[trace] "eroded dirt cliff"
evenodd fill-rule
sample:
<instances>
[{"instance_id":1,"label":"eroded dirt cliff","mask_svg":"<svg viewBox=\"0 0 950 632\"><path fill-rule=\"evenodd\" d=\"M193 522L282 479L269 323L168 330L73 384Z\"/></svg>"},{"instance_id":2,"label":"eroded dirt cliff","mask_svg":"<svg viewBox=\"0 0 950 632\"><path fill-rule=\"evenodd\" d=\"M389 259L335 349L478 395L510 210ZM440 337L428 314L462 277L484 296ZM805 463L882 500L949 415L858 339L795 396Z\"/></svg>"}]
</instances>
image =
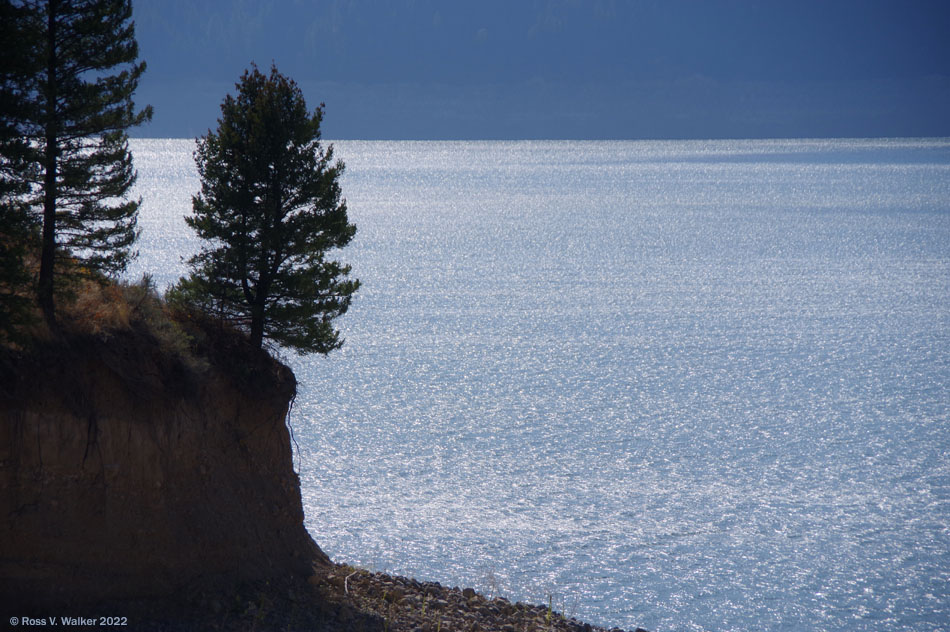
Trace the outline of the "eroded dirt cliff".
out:
<instances>
[{"instance_id":1,"label":"eroded dirt cliff","mask_svg":"<svg viewBox=\"0 0 950 632\"><path fill-rule=\"evenodd\" d=\"M162 597L185 602L203 594L227 593L242 585L304 580L328 561L304 529L299 482L292 465L291 443L285 419L296 388L293 372L264 353L241 346L239 339L209 341L203 358L189 361L166 351L147 335L132 330L106 336L66 336L34 346L28 353L7 354L0 365L0 601L18 608L43 607L69 608L80 604Z\"/></svg>"}]
</instances>

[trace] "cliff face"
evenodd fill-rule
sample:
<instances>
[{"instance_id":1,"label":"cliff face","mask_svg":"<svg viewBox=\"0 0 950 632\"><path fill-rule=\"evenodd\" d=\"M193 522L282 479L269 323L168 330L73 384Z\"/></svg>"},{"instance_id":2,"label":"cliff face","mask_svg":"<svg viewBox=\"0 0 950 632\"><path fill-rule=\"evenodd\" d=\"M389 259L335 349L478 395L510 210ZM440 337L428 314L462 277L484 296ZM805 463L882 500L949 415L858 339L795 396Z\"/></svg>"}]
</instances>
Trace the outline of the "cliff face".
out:
<instances>
[{"instance_id":1,"label":"cliff face","mask_svg":"<svg viewBox=\"0 0 950 632\"><path fill-rule=\"evenodd\" d=\"M61 607L95 603L103 599L177 598L209 591L224 591L241 584L307 578L315 564L329 563L303 527L303 511L285 418L296 388L291 370L258 351L231 348L197 366L165 352L147 336L128 332L110 338L74 337L0 363L0 600L21 606Z\"/></svg>"}]
</instances>

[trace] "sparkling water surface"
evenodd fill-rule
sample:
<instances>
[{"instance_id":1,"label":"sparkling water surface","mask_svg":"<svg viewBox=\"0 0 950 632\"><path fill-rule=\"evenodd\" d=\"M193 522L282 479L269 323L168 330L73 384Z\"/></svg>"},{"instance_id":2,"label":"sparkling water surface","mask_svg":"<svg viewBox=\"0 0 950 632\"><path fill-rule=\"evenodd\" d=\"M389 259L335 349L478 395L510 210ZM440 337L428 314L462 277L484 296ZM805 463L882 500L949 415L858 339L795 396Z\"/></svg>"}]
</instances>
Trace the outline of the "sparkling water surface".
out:
<instances>
[{"instance_id":1,"label":"sparkling water surface","mask_svg":"<svg viewBox=\"0 0 950 632\"><path fill-rule=\"evenodd\" d=\"M336 142L337 153L347 164L343 187L358 237L340 254L364 285L341 322L347 345L328 357L288 357L301 384L292 419L308 530L334 560L542 604L593 623L666 630L950 630L950 139L642 142ZM199 186L188 140L142 140L132 141L142 199L140 256L129 276L151 271L161 287L177 279L198 242L182 220Z\"/></svg>"}]
</instances>

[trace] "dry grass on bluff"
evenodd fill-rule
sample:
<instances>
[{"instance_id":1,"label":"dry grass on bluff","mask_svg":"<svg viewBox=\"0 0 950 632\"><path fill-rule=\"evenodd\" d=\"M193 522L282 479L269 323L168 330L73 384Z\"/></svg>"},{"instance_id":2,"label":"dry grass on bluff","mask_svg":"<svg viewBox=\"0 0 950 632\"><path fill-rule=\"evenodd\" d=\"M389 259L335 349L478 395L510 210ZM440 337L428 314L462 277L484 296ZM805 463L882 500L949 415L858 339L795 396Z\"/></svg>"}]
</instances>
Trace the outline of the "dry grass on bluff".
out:
<instances>
[{"instance_id":1,"label":"dry grass on bluff","mask_svg":"<svg viewBox=\"0 0 950 632\"><path fill-rule=\"evenodd\" d=\"M207 314L167 303L159 294L149 276L145 276L137 282L114 281L98 278L75 280L57 298L57 323L54 331L47 326L37 305L33 302L21 324L7 336L0 335L0 373L21 373L18 369L47 362L66 362L71 352L93 348L102 354L112 346L114 351L137 349L166 367L181 388L190 389L212 374L227 378L248 392L266 394L274 391L296 393L296 381L291 371L266 350L252 347L246 335L230 324ZM135 374L134 357L123 363L122 371Z\"/></svg>"}]
</instances>

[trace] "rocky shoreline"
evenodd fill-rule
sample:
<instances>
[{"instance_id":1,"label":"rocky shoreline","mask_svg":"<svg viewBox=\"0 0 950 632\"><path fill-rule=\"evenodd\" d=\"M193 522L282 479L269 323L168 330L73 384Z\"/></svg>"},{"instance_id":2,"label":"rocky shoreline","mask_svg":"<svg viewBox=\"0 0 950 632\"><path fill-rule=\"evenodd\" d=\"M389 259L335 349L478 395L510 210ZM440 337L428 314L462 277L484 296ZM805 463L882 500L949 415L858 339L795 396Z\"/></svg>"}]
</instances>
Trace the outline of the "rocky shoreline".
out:
<instances>
[{"instance_id":1,"label":"rocky shoreline","mask_svg":"<svg viewBox=\"0 0 950 632\"><path fill-rule=\"evenodd\" d=\"M324 576L315 576L311 581L323 590L338 594L342 588L342 598L351 600L361 611L370 612L383 620L385 630L396 632L439 632L448 630L470 632L608 632L605 628L596 627L565 616L548 606L513 603L502 597L489 599L470 588L461 589L445 587L436 582L421 582L416 580L337 565ZM613 628L610 632L624 632L618 628ZM647 632L638 627L634 632Z\"/></svg>"}]
</instances>

